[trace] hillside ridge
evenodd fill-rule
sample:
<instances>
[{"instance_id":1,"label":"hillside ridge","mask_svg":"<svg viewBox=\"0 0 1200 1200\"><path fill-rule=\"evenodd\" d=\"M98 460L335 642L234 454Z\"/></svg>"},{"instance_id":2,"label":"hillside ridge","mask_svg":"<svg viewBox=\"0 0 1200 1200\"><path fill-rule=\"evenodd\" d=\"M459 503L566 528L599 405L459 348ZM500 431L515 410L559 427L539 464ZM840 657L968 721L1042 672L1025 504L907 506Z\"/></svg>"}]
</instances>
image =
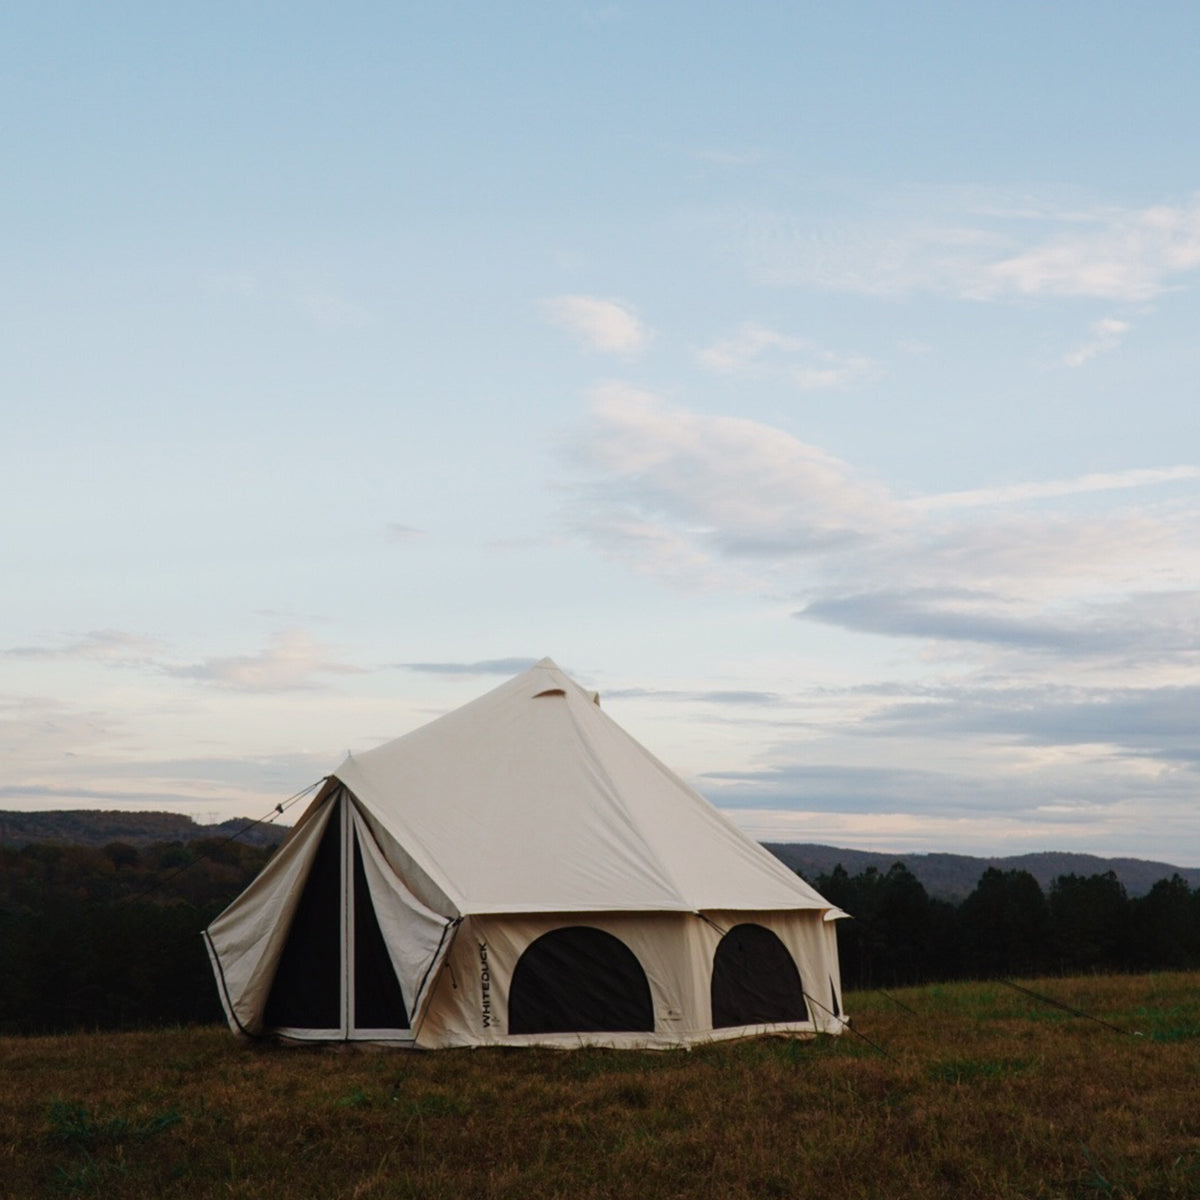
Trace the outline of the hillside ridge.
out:
<instances>
[{"instance_id":1,"label":"hillside ridge","mask_svg":"<svg viewBox=\"0 0 1200 1200\"><path fill-rule=\"evenodd\" d=\"M883 853L804 843L763 843L779 859L811 881L840 865L852 876L873 867L884 873L896 862L903 863L933 897L959 902L972 892L986 869L1029 871L1044 890L1058 876L1072 874L1086 876L1113 871L1131 897L1144 895L1160 880L1178 874L1193 888L1200 886L1200 868L1179 867L1168 863L1127 857L1108 858L1084 853L1047 851L1008 856L981 857L944 853Z\"/></svg>"},{"instance_id":2,"label":"hillside ridge","mask_svg":"<svg viewBox=\"0 0 1200 1200\"><path fill-rule=\"evenodd\" d=\"M252 818L233 818L213 824L202 824L185 814L163 811L53 810L36 812L0 811L0 845L12 847L47 842L96 847L118 842L140 847L156 843L229 838L243 830L238 840L250 845L275 845L288 833L288 827L266 823L253 824Z\"/></svg>"}]
</instances>

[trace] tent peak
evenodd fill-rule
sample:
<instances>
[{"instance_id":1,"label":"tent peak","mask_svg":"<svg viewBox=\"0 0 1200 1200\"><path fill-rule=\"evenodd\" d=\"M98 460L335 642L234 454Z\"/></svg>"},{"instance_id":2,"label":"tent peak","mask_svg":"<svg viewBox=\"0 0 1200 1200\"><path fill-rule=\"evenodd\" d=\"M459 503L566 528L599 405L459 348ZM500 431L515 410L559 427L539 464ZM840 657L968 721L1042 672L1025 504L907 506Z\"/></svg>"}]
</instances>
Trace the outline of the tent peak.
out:
<instances>
[{"instance_id":1,"label":"tent peak","mask_svg":"<svg viewBox=\"0 0 1200 1200\"><path fill-rule=\"evenodd\" d=\"M560 677L563 681L571 683L595 705L600 707L600 697L598 691L582 688L575 681L565 674L551 658L545 657L537 662L531 670L543 670L552 672ZM545 695L558 694L566 695L566 689L558 685L551 685L534 694L534 699Z\"/></svg>"}]
</instances>

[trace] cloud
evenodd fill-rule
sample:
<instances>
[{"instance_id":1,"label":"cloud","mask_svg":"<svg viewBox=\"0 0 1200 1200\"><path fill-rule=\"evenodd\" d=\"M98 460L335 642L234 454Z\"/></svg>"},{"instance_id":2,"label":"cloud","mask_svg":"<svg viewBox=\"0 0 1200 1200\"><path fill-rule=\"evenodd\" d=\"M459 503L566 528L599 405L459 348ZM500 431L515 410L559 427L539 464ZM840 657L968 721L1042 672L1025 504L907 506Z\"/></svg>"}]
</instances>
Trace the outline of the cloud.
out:
<instances>
[{"instance_id":1,"label":"cloud","mask_svg":"<svg viewBox=\"0 0 1200 1200\"><path fill-rule=\"evenodd\" d=\"M713 704L727 706L769 706L779 703L783 698L779 693L753 690L715 690L687 691L633 687L606 691L602 696L609 699L647 699L674 702Z\"/></svg>"},{"instance_id":2,"label":"cloud","mask_svg":"<svg viewBox=\"0 0 1200 1200\"><path fill-rule=\"evenodd\" d=\"M1160 294L1174 277L1200 268L1200 200L1184 207L1159 206L1113 214L1089 234L1057 234L1035 247L992 264L987 272L997 291L1013 290L1023 294L1090 297L1110 300L1143 301Z\"/></svg>"},{"instance_id":3,"label":"cloud","mask_svg":"<svg viewBox=\"0 0 1200 1200\"><path fill-rule=\"evenodd\" d=\"M939 509L989 506L1114 490L1136 488L1200 478L1200 466L1178 465L1164 468L1132 469L1117 472L1093 473L1065 480L1023 483L983 489L937 494L913 499L907 502L911 508L927 512Z\"/></svg>"},{"instance_id":4,"label":"cloud","mask_svg":"<svg viewBox=\"0 0 1200 1200\"><path fill-rule=\"evenodd\" d=\"M779 350L786 353L793 353L806 348L806 343L801 339L752 323L744 323L733 336L718 341L711 346L700 351L697 357L701 364L711 370L719 372L737 372L757 363L767 350Z\"/></svg>"},{"instance_id":5,"label":"cloud","mask_svg":"<svg viewBox=\"0 0 1200 1200\"><path fill-rule=\"evenodd\" d=\"M877 211L839 218L821 228L785 212L757 212L717 220L731 247L760 281L777 286L808 286L885 297L924 292L986 301L1025 296L1069 297L1138 303L1154 298L1200 267L1200 197L1175 205L1161 204L1138 209L998 201L959 189L920 189L884 197Z\"/></svg>"},{"instance_id":6,"label":"cloud","mask_svg":"<svg viewBox=\"0 0 1200 1200\"><path fill-rule=\"evenodd\" d=\"M616 301L585 295L563 295L548 301L544 308L551 322L575 335L587 348L603 352L630 355L642 350L649 343L649 333L637 316L626 306Z\"/></svg>"},{"instance_id":7,"label":"cloud","mask_svg":"<svg viewBox=\"0 0 1200 1200\"><path fill-rule=\"evenodd\" d=\"M162 650L162 643L148 636L117 630L107 629L88 632L70 641L54 646L19 646L0 651L3 656L31 660L80 660L120 666L141 665L152 661Z\"/></svg>"},{"instance_id":8,"label":"cloud","mask_svg":"<svg viewBox=\"0 0 1200 1200\"><path fill-rule=\"evenodd\" d=\"M844 594L813 602L795 614L798 618L822 622L862 633L1019 646L1033 649L1062 648L1080 635L1073 624L1022 620L1001 614L1005 598L992 594L936 589Z\"/></svg>"},{"instance_id":9,"label":"cloud","mask_svg":"<svg viewBox=\"0 0 1200 1200\"><path fill-rule=\"evenodd\" d=\"M878 373L874 363L862 355L843 355L818 347L814 343L751 322L743 324L732 336L717 341L698 352L697 357L703 367L722 374L746 374L786 378L804 390L842 387L875 377Z\"/></svg>"},{"instance_id":10,"label":"cloud","mask_svg":"<svg viewBox=\"0 0 1200 1200\"><path fill-rule=\"evenodd\" d=\"M1111 747L1114 755L1138 758L1161 757L1200 768L1200 746L1196 739L1196 712L1200 710L1200 686L1192 683L1157 686L1101 686L1043 681L1017 685L959 684L924 690L921 695L885 704L864 719L858 732L869 735L937 737L941 736L986 735L1015 739L1030 746L1086 745Z\"/></svg>"},{"instance_id":11,"label":"cloud","mask_svg":"<svg viewBox=\"0 0 1200 1200\"><path fill-rule=\"evenodd\" d=\"M22 809L35 806L39 808L93 808L115 804L162 808L168 811L194 806L200 802L208 802L208 798L187 792L153 787L143 790L123 788L99 788L66 784L45 785L41 784L0 784L0 803L17 806Z\"/></svg>"},{"instance_id":12,"label":"cloud","mask_svg":"<svg viewBox=\"0 0 1200 1200\"><path fill-rule=\"evenodd\" d=\"M396 668L429 674L448 676L511 676L527 670L541 660L536 658L511 657L470 662L411 662L395 664Z\"/></svg>"},{"instance_id":13,"label":"cloud","mask_svg":"<svg viewBox=\"0 0 1200 1200\"><path fill-rule=\"evenodd\" d=\"M936 770L905 769L894 764L877 766L785 762L748 770L707 772L697 780L705 793L725 808L735 809L768 806L791 807L800 805L825 812L866 813L901 805L903 811L938 812L970 812L993 807L995 796L984 800L977 791L963 786L964 780Z\"/></svg>"},{"instance_id":14,"label":"cloud","mask_svg":"<svg viewBox=\"0 0 1200 1200\"><path fill-rule=\"evenodd\" d=\"M930 588L837 595L810 603L795 616L858 632L950 642L966 642L1067 656L1112 656L1137 655L1143 663L1189 655L1200 645L1199 594L1135 597L1123 602L1080 601L1060 613L1043 605L1027 605L1017 596L947 588Z\"/></svg>"},{"instance_id":15,"label":"cloud","mask_svg":"<svg viewBox=\"0 0 1200 1200\"><path fill-rule=\"evenodd\" d=\"M569 446L575 477L567 517L572 531L617 558L681 586L750 589L803 596L797 617L848 631L922 641L944 653L983 652L1077 660L1140 661L1145 668L1188 658L1200 641L1200 623L1192 597L1200 593L1200 547L1195 534L1200 515L1194 496L1200 468L1189 465L1133 469L902 500L843 461L778 429L744 419L692 413L625 386L611 385L594 392L591 419ZM1171 501L1147 507L1146 492L1172 485ZM1063 499L1088 497L1080 512L1062 508Z\"/></svg>"},{"instance_id":16,"label":"cloud","mask_svg":"<svg viewBox=\"0 0 1200 1200\"><path fill-rule=\"evenodd\" d=\"M323 676L361 673L362 669L327 659L325 650L304 629L283 630L273 636L269 646L255 654L208 658L195 664L162 666L163 672L172 677L194 680L230 690L249 692L278 692L322 686Z\"/></svg>"},{"instance_id":17,"label":"cloud","mask_svg":"<svg viewBox=\"0 0 1200 1200\"><path fill-rule=\"evenodd\" d=\"M1089 339L1062 357L1064 365L1075 368L1080 367L1092 358L1115 349L1120 343L1131 327L1127 322L1113 318L1106 318L1092 324Z\"/></svg>"},{"instance_id":18,"label":"cloud","mask_svg":"<svg viewBox=\"0 0 1200 1200\"><path fill-rule=\"evenodd\" d=\"M799 555L823 553L878 538L905 515L881 488L842 461L779 430L743 418L702 415L665 404L653 395L618 384L595 389L589 426L572 441L571 453L581 478L576 490L574 529L603 544L639 547L644 556L680 567L702 568L716 557Z\"/></svg>"},{"instance_id":19,"label":"cloud","mask_svg":"<svg viewBox=\"0 0 1200 1200\"><path fill-rule=\"evenodd\" d=\"M826 737L799 760L795 745L781 745L767 762L747 769L704 773L696 782L701 791L757 836L777 840L806 840L882 848L895 828L906 827L915 846L968 844L1023 845L1035 849L1109 845L1114 852L1136 853L1138 845L1162 847L1164 834L1186 837L1194 830L1194 799L1200 776L1196 759L1176 755L1188 746L1187 713L1197 700L1194 690L1097 695L1048 685L1044 689L947 687L939 701L915 700L899 720L886 717L839 740ZM1146 822L1146 799L1153 796L1156 818L1152 826ZM1129 721L1123 742L1107 736ZM1047 728L1038 728L1044 714L1051 719Z\"/></svg>"},{"instance_id":20,"label":"cloud","mask_svg":"<svg viewBox=\"0 0 1200 1200\"><path fill-rule=\"evenodd\" d=\"M802 751L782 728L778 745L762 753L760 762L741 769L706 772L695 783L755 836L776 840L807 840L880 849L896 846L894 833L904 831L904 844L927 847L1022 846L1032 849L1108 846L1113 853L1162 853L1164 838L1184 845L1194 836L1196 791L1200 784L1200 751L1195 740L1195 716L1200 697L1193 672L1185 682L1159 686L1096 683L1094 677L951 678L944 682L908 681L846 690L858 703L841 716L827 711L817 731L808 730Z\"/></svg>"}]
</instances>

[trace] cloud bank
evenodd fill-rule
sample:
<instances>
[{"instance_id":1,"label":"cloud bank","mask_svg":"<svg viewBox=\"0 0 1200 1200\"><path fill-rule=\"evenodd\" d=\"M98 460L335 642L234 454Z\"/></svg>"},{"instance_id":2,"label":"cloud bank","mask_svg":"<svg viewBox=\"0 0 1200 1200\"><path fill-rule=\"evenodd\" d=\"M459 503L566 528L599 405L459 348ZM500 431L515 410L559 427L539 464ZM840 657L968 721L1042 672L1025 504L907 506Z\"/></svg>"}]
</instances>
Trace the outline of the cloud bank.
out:
<instances>
[{"instance_id":1,"label":"cloud bank","mask_svg":"<svg viewBox=\"0 0 1200 1200\"><path fill-rule=\"evenodd\" d=\"M632 567L689 590L698 586L795 599L791 612L802 627L833 629L894 644L898 677L841 693L762 693L764 731L774 736L757 765L739 773L707 773L699 783L721 803L746 808L805 806L833 812L935 812L1003 822L1025 819L1043 840L1049 812L1064 836L1076 837L1087 812L1115 811L1153 794L1174 813L1200 788L1200 754L1194 734L1200 649L1200 468L1189 464L1153 466L940 495L905 497L846 462L767 424L688 411L651 394L611 384L594 392L590 418L570 447L572 502L566 513L571 533Z\"/></svg>"}]
</instances>

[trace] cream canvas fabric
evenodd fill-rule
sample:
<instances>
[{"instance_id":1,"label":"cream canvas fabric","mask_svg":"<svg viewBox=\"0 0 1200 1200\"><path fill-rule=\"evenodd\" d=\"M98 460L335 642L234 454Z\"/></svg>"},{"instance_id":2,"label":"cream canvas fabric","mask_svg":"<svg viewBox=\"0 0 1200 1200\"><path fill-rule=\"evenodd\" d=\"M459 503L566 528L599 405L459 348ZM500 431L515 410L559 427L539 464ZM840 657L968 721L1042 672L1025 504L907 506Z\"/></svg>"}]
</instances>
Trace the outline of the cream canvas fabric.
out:
<instances>
[{"instance_id":1,"label":"cream canvas fabric","mask_svg":"<svg viewBox=\"0 0 1200 1200\"><path fill-rule=\"evenodd\" d=\"M390 1040L420 1045L545 1044L673 1045L764 1030L837 1032L842 1028L834 919L840 915L819 894L735 826L613 722L588 693L547 659L475 701L415 731L339 765L263 874L205 933L230 1025L249 1033L279 1032L291 1037ZM270 1013L285 1010L282 978L305 981L304 951L288 924L340 929L338 1014L313 1027L271 1025ZM557 995L560 980L543 976L559 962L566 992L597 971L586 1022L604 1023L605 978L624 978L618 959L645 976L644 1002L652 1010L637 1029L547 1029L571 1019L527 994L544 985ZM730 978L751 1014L767 1013L742 960L760 944L778 956L777 939L802 983L804 1020L792 1001L788 1019L714 1028L715 994ZM360 1026L354 1015L371 980L351 962L381 944L403 996L404 1024ZM312 889L338 881L327 925L312 901L299 905L312 871ZM513 979L523 991L516 1002L532 1032L510 1030ZM276 979L286 942L288 965Z\"/></svg>"}]
</instances>

